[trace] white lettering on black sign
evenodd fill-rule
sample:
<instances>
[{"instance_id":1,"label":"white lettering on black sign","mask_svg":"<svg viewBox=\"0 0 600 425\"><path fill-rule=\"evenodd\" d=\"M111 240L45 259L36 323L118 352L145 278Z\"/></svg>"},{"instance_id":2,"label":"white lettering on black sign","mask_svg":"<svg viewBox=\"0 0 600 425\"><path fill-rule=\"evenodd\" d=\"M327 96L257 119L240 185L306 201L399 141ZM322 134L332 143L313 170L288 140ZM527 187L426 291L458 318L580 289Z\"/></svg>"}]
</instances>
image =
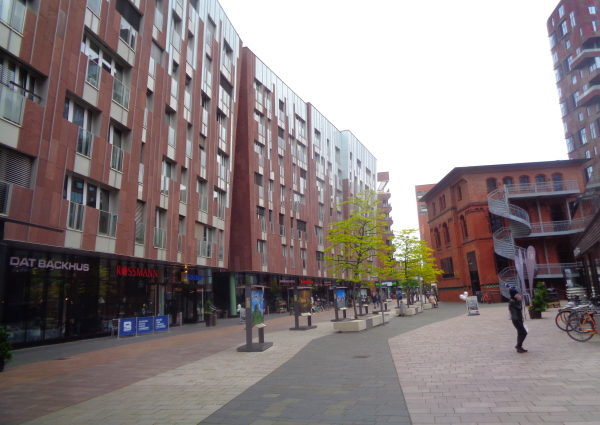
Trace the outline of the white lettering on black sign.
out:
<instances>
[{"instance_id":1,"label":"white lettering on black sign","mask_svg":"<svg viewBox=\"0 0 600 425\"><path fill-rule=\"evenodd\" d=\"M89 264L58 261L47 260L31 258L10 257L9 264L13 266L48 269L59 270L64 270L89 271Z\"/></svg>"}]
</instances>

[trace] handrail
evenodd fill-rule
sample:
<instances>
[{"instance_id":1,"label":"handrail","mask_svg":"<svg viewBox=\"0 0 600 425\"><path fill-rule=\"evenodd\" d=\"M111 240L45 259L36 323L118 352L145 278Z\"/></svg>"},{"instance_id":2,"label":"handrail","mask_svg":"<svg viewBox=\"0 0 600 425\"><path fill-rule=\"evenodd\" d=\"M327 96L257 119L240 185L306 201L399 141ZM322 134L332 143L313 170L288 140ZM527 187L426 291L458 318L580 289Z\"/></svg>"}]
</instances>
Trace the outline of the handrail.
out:
<instances>
[{"instance_id":1,"label":"handrail","mask_svg":"<svg viewBox=\"0 0 600 425\"><path fill-rule=\"evenodd\" d=\"M508 184L504 186L504 190L508 196L523 194L529 194L550 193L568 191L579 191L579 183L575 180L564 181L539 182L516 184Z\"/></svg>"}]
</instances>

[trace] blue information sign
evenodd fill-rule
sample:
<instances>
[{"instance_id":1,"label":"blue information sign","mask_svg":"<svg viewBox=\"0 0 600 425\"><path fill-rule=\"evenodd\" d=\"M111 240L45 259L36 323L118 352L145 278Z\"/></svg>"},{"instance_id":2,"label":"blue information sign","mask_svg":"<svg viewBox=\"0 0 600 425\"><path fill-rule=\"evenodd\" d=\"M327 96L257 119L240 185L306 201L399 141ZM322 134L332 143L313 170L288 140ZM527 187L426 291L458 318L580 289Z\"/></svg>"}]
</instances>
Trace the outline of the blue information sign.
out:
<instances>
[{"instance_id":1,"label":"blue information sign","mask_svg":"<svg viewBox=\"0 0 600 425\"><path fill-rule=\"evenodd\" d=\"M134 318L130 318L128 319L120 319L119 322L119 337L128 336L132 336L136 335L136 319Z\"/></svg>"},{"instance_id":2,"label":"blue information sign","mask_svg":"<svg viewBox=\"0 0 600 425\"><path fill-rule=\"evenodd\" d=\"M153 318L151 317L141 317L137 319L137 332L138 334L142 334L151 333L153 330Z\"/></svg>"},{"instance_id":3,"label":"blue information sign","mask_svg":"<svg viewBox=\"0 0 600 425\"><path fill-rule=\"evenodd\" d=\"M155 316L154 319L154 332L157 332L168 331L168 317L169 316L166 315L162 316Z\"/></svg>"}]
</instances>

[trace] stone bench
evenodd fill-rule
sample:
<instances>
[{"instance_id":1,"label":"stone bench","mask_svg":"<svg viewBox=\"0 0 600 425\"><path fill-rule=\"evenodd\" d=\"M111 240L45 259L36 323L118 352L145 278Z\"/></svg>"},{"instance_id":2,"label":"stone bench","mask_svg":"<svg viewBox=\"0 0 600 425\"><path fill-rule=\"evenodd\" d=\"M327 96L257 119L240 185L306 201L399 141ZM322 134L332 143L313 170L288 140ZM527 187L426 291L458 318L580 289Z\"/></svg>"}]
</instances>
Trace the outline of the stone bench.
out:
<instances>
[{"instance_id":1,"label":"stone bench","mask_svg":"<svg viewBox=\"0 0 600 425\"><path fill-rule=\"evenodd\" d=\"M408 316L416 315L418 313L417 308L411 307L410 308L406 308L405 315Z\"/></svg>"},{"instance_id":2,"label":"stone bench","mask_svg":"<svg viewBox=\"0 0 600 425\"><path fill-rule=\"evenodd\" d=\"M342 332L358 332L362 330L366 330L367 329L365 320L353 320L349 321L342 321L333 323L334 330Z\"/></svg>"},{"instance_id":3,"label":"stone bench","mask_svg":"<svg viewBox=\"0 0 600 425\"><path fill-rule=\"evenodd\" d=\"M423 310L432 309L433 307L434 306L430 303L426 303L424 304L423 305Z\"/></svg>"}]
</instances>

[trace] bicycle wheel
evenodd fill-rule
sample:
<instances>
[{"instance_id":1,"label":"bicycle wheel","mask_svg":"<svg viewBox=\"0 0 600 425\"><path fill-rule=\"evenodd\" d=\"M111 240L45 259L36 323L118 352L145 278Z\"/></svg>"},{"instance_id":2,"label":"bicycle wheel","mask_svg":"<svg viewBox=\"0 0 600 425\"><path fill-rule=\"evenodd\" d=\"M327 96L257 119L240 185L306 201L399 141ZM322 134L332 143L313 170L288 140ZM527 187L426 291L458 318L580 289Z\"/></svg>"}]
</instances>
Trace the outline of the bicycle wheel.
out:
<instances>
[{"instance_id":1,"label":"bicycle wheel","mask_svg":"<svg viewBox=\"0 0 600 425\"><path fill-rule=\"evenodd\" d=\"M569 336L573 339L579 342L583 342L587 341L592 338L594 334L593 331L595 328L594 323L588 318L584 317L574 316L567 323L566 330Z\"/></svg>"},{"instance_id":2,"label":"bicycle wheel","mask_svg":"<svg viewBox=\"0 0 600 425\"><path fill-rule=\"evenodd\" d=\"M562 310L560 311L559 311L555 318L555 322L558 328L563 331L567 331L567 330L566 326L569 319L570 313L571 315L571 310Z\"/></svg>"}]
</instances>

